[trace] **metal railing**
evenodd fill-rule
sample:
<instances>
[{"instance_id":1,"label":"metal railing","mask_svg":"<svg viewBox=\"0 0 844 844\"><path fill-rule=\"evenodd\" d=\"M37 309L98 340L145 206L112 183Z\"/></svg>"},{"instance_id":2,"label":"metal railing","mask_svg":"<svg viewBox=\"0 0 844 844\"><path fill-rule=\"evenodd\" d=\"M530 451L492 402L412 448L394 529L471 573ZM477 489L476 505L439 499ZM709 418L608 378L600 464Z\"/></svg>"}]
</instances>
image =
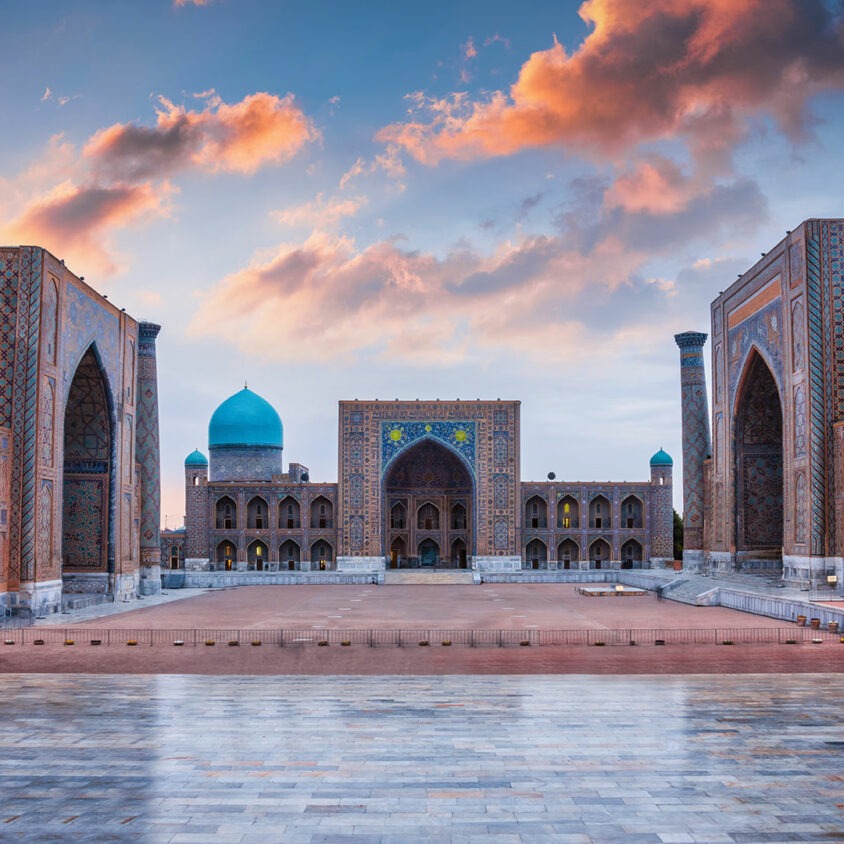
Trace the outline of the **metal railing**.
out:
<instances>
[{"instance_id":1,"label":"metal railing","mask_svg":"<svg viewBox=\"0 0 844 844\"><path fill-rule=\"evenodd\" d=\"M796 626L789 627L670 629L659 628L637 629L450 629L446 628L410 629L318 629L312 628L254 629L140 629L69 627L20 627L3 629L0 638L5 646L21 645L98 646L181 646L192 647L215 646L278 646L282 647L339 646L391 647L448 646L490 648L535 646L544 647L659 645L740 645L844 642L844 635L835 630Z\"/></svg>"}]
</instances>

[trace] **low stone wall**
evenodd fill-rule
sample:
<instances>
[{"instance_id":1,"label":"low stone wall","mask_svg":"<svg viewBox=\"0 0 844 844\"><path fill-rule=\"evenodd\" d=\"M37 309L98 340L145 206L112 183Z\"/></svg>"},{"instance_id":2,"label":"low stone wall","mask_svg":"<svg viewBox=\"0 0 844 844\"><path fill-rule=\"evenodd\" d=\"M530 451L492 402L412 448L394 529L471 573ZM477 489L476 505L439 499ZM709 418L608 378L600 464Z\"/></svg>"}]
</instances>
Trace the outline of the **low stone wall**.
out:
<instances>
[{"instance_id":1,"label":"low stone wall","mask_svg":"<svg viewBox=\"0 0 844 844\"><path fill-rule=\"evenodd\" d=\"M804 615L809 620L813 618L819 619L823 628L827 627L830 621L838 622L840 627L844 627L844 609L821 606L813 603L760 595L722 587L718 591L717 605L750 613L788 621L795 621L798 615Z\"/></svg>"},{"instance_id":2,"label":"low stone wall","mask_svg":"<svg viewBox=\"0 0 844 844\"><path fill-rule=\"evenodd\" d=\"M242 572L186 571L184 586L188 588L228 588L236 586L273 585L306 585L341 584L345 585L383 583L384 576L383 572L358 573L347 573L330 571L309 573L303 572Z\"/></svg>"},{"instance_id":3,"label":"low stone wall","mask_svg":"<svg viewBox=\"0 0 844 844\"><path fill-rule=\"evenodd\" d=\"M337 572L363 572L384 571L386 567L386 561L384 557L351 557L341 556L337 558Z\"/></svg>"},{"instance_id":4,"label":"low stone wall","mask_svg":"<svg viewBox=\"0 0 844 844\"><path fill-rule=\"evenodd\" d=\"M515 556L510 557L500 556L475 556L472 560L472 567L475 572L517 572L521 570L522 562L521 557Z\"/></svg>"}]
</instances>

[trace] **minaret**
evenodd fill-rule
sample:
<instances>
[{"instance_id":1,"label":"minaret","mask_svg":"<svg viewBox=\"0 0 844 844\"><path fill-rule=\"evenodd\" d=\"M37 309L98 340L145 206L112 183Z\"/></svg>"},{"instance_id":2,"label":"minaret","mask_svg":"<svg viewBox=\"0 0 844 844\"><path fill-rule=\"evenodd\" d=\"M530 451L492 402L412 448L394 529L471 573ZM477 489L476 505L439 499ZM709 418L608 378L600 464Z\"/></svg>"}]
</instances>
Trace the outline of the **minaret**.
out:
<instances>
[{"instance_id":1,"label":"minaret","mask_svg":"<svg viewBox=\"0 0 844 844\"><path fill-rule=\"evenodd\" d=\"M148 322L139 322L137 394L136 459L141 468L140 571L140 593L146 595L159 593L161 588L160 573L161 550L160 537L160 449L156 349L155 342L161 326Z\"/></svg>"},{"instance_id":2,"label":"minaret","mask_svg":"<svg viewBox=\"0 0 844 844\"><path fill-rule=\"evenodd\" d=\"M704 461L711 456L711 447L708 406L703 355L703 348L708 334L696 332L685 332L674 336L680 350L681 370L683 472L684 530L683 566L693 570L699 569L703 564L704 526Z\"/></svg>"}]
</instances>

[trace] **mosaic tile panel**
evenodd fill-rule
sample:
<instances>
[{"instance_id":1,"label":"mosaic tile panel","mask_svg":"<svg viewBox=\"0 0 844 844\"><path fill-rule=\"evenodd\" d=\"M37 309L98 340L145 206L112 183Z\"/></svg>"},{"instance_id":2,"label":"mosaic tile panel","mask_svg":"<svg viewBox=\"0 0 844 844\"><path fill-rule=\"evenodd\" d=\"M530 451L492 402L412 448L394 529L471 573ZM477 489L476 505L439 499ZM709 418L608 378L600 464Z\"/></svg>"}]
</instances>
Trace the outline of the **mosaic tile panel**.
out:
<instances>
[{"instance_id":1,"label":"mosaic tile panel","mask_svg":"<svg viewBox=\"0 0 844 844\"><path fill-rule=\"evenodd\" d=\"M88 570L106 570L106 548L104 531L105 515L108 505L108 480L104 477L66 477L63 492L63 561L66 568Z\"/></svg>"},{"instance_id":2,"label":"mosaic tile panel","mask_svg":"<svg viewBox=\"0 0 844 844\"><path fill-rule=\"evenodd\" d=\"M383 473L393 458L403 449L424 438L437 440L445 444L463 458L473 473L475 466L475 443L476 439L475 422L470 420L449 421L427 420L422 421L402 420L383 420L381 424L381 465Z\"/></svg>"},{"instance_id":3,"label":"mosaic tile panel","mask_svg":"<svg viewBox=\"0 0 844 844\"><path fill-rule=\"evenodd\" d=\"M141 467L142 485L140 539L141 562L147 565L157 563L160 555L160 454L156 348L155 343L161 326L143 321L139 325L137 383L137 417L134 455L127 454L126 459L137 461Z\"/></svg>"},{"instance_id":4,"label":"mosaic tile panel","mask_svg":"<svg viewBox=\"0 0 844 844\"><path fill-rule=\"evenodd\" d=\"M703 463L710 456L711 450L707 396L703 360L703 346L707 335L694 332L675 335L675 341L680 348L681 362L681 380L684 512L685 517L684 544L687 549L696 550L703 548L704 510L704 490Z\"/></svg>"}]
</instances>

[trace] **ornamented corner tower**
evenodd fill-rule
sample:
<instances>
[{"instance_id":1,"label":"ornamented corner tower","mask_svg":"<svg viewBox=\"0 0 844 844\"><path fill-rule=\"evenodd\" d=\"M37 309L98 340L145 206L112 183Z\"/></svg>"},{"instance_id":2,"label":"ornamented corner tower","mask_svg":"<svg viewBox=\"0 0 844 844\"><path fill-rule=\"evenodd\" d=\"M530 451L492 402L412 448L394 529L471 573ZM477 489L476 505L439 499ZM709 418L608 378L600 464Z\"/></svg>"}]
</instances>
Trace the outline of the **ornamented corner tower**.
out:
<instances>
[{"instance_id":1,"label":"ornamented corner tower","mask_svg":"<svg viewBox=\"0 0 844 844\"><path fill-rule=\"evenodd\" d=\"M140 593L146 595L159 593L161 588L160 499L160 447L156 349L155 342L161 326L148 322L139 322L137 405L136 459L141 468L140 568Z\"/></svg>"},{"instance_id":2,"label":"ornamented corner tower","mask_svg":"<svg viewBox=\"0 0 844 844\"><path fill-rule=\"evenodd\" d=\"M657 565L673 560L673 459L661 448L651 459L650 464L651 496L652 508L650 522L651 528L650 543L652 563Z\"/></svg>"},{"instance_id":3,"label":"ornamented corner tower","mask_svg":"<svg viewBox=\"0 0 844 844\"><path fill-rule=\"evenodd\" d=\"M704 504L705 498L704 463L711 455L711 447L708 406L703 355L703 348L708 334L697 332L685 332L675 335L675 341L680 349L682 417L684 531L684 548L683 557L684 567L693 570L699 570L703 567L704 549Z\"/></svg>"},{"instance_id":4,"label":"ornamented corner tower","mask_svg":"<svg viewBox=\"0 0 844 844\"><path fill-rule=\"evenodd\" d=\"M209 535L208 477L209 465L208 459L197 449L185 459L185 527L186 531L185 546L185 568L191 570L203 569L210 558Z\"/></svg>"}]
</instances>

